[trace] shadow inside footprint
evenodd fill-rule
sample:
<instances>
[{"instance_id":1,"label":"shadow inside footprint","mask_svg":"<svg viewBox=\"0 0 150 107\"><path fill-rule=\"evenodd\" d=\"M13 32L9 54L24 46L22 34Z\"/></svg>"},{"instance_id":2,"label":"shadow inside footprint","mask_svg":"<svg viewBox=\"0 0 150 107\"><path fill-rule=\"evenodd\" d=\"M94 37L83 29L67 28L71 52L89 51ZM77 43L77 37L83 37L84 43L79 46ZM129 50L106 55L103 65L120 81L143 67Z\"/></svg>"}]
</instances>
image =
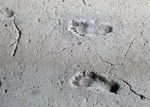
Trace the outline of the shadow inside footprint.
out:
<instances>
[{"instance_id":1,"label":"shadow inside footprint","mask_svg":"<svg viewBox=\"0 0 150 107\"><path fill-rule=\"evenodd\" d=\"M120 87L118 83L114 82L111 87L110 92L117 94L117 90L118 91Z\"/></svg>"},{"instance_id":2,"label":"shadow inside footprint","mask_svg":"<svg viewBox=\"0 0 150 107\"><path fill-rule=\"evenodd\" d=\"M112 32L113 31L113 27L109 25L103 24L102 23L100 30L101 28L101 32L104 36L105 35Z\"/></svg>"},{"instance_id":3,"label":"shadow inside footprint","mask_svg":"<svg viewBox=\"0 0 150 107\"><path fill-rule=\"evenodd\" d=\"M110 90L108 90L112 93L118 94L117 93L118 89L119 91L120 86L117 82L111 81L112 82L109 81L104 77L93 72L90 72L88 75L89 77L95 80L97 79L97 80L102 82L108 85L110 85Z\"/></svg>"}]
</instances>

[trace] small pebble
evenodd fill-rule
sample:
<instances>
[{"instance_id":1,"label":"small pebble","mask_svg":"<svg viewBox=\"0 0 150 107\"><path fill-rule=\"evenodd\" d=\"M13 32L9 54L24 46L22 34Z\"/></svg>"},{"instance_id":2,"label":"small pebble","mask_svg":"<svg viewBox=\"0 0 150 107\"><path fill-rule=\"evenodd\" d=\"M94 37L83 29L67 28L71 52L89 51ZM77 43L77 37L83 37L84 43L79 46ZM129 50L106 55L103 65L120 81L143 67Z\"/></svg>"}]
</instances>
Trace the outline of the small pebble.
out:
<instances>
[{"instance_id":1,"label":"small pebble","mask_svg":"<svg viewBox=\"0 0 150 107\"><path fill-rule=\"evenodd\" d=\"M28 39L26 43L27 43L27 44L31 42L31 39Z\"/></svg>"}]
</instances>

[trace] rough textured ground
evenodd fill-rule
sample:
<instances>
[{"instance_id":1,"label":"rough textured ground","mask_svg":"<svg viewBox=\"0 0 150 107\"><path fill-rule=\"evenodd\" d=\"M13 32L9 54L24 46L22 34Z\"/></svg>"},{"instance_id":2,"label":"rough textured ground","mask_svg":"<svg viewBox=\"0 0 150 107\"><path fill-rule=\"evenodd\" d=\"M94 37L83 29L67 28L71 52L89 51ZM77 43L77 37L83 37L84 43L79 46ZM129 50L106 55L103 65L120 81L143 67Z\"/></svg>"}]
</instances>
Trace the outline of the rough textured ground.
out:
<instances>
[{"instance_id":1,"label":"rough textured ground","mask_svg":"<svg viewBox=\"0 0 150 107\"><path fill-rule=\"evenodd\" d=\"M0 0L1 7L2 6L10 8L14 11L14 16L0 21L0 107L150 107L150 38L150 0L72 0ZM115 79L120 83L121 88L118 94L114 95L102 92L101 93L97 93L81 88L77 89L70 87L69 80L75 73L83 70L87 70L96 72ZM110 33L104 36L101 35L97 37L77 37L70 34L67 30L68 22L74 18L92 20L98 20L113 26L113 33Z\"/></svg>"}]
</instances>

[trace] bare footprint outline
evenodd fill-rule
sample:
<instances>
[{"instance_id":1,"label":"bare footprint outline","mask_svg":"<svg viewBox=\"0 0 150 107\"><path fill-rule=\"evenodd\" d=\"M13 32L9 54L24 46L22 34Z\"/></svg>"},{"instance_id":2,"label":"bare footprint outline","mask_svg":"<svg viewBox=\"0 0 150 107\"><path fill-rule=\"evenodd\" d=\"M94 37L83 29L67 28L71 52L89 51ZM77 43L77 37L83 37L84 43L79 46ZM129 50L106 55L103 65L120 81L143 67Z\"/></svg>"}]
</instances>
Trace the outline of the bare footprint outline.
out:
<instances>
[{"instance_id":1,"label":"bare footprint outline","mask_svg":"<svg viewBox=\"0 0 150 107\"><path fill-rule=\"evenodd\" d=\"M118 83L114 81L113 80L109 81L104 77L93 72L88 72L82 71L84 72L78 72L75 74L73 76L70 80L71 87L76 88L80 87L84 87L92 91L100 92L105 91L111 93L115 93L115 95L118 91L120 87Z\"/></svg>"},{"instance_id":2,"label":"bare footprint outline","mask_svg":"<svg viewBox=\"0 0 150 107\"><path fill-rule=\"evenodd\" d=\"M80 37L85 36L89 36L93 37L94 36L105 35L112 32L113 31L113 27L108 24L104 23L101 23L97 21L89 20L91 21L84 20L82 21L73 19L73 20L69 22L68 27L68 31L73 35Z\"/></svg>"},{"instance_id":3,"label":"bare footprint outline","mask_svg":"<svg viewBox=\"0 0 150 107\"><path fill-rule=\"evenodd\" d=\"M7 7L0 7L0 17L2 20L12 17L14 15L14 11L11 9Z\"/></svg>"}]
</instances>

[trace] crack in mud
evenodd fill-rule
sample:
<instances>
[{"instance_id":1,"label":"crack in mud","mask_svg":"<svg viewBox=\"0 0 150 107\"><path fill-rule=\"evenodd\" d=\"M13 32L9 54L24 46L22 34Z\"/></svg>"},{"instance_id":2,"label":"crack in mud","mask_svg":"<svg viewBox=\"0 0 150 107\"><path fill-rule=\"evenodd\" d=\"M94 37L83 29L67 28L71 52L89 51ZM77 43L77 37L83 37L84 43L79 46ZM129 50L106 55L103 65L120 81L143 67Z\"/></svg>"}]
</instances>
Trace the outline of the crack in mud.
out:
<instances>
[{"instance_id":1,"label":"crack in mud","mask_svg":"<svg viewBox=\"0 0 150 107\"><path fill-rule=\"evenodd\" d=\"M137 96L142 100L148 100L146 101L150 102L150 98L147 97L142 94L140 94L134 90L130 84L126 81L122 79L121 79L125 84L129 86L130 90L133 94Z\"/></svg>"},{"instance_id":2,"label":"crack in mud","mask_svg":"<svg viewBox=\"0 0 150 107\"><path fill-rule=\"evenodd\" d=\"M111 72L114 68L114 64L110 63L112 62L105 61L96 51L96 53L101 60L103 62L110 65L111 67L110 72L109 70L109 75Z\"/></svg>"},{"instance_id":3,"label":"crack in mud","mask_svg":"<svg viewBox=\"0 0 150 107\"><path fill-rule=\"evenodd\" d=\"M15 56L18 49L18 45L19 45L22 33L18 27L16 23L15 18L13 22L13 23L16 30L17 30L18 38L17 38L15 47L13 51L12 56L13 58Z\"/></svg>"}]
</instances>

